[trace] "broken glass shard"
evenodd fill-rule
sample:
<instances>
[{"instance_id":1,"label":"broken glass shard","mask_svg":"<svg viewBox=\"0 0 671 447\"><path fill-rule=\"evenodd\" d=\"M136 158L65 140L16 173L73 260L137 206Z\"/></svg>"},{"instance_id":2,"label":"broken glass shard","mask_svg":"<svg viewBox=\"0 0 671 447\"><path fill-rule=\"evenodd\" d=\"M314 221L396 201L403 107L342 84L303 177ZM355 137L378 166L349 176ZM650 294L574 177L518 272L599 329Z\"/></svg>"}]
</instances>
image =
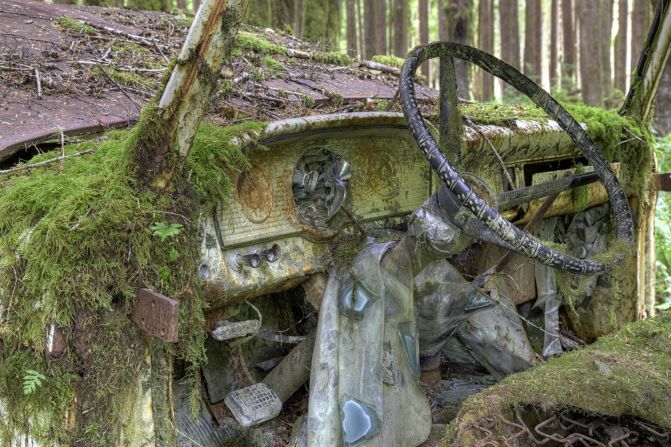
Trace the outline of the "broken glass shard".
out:
<instances>
[{"instance_id":1,"label":"broken glass shard","mask_svg":"<svg viewBox=\"0 0 671 447\"><path fill-rule=\"evenodd\" d=\"M476 289L474 289L470 295L465 307L464 310L468 312L469 311L475 310L487 307L495 304L495 301L490 297Z\"/></svg>"},{"instance_id":2,"label":"broken glass shard","mask_svg":"<svg viewBox=\"0 0 671 447\"><path fill-rule=\"evenodd\" d=\"M415 335L413 333L413 326L411 322L403 322L398 324L398 330L402 345L406 354L406 357L412 373L415 378L419 380L420 374L420 368L418 360L418 356L415 339Z\"/></svg>"},{"instance_id":3,"label":"broken glass shard","mask_svg":"<svg viewBox=\"0 0 671 447\"><path fill-rule=\"evenodd\" d=\"M373 437L378 433L380 425L379 419L373 407L357 400L346 394L342 398L340 405L340 411L344 445L347 447L352 447L357 445L364 441Z\"/></svg>"}]
</instances>

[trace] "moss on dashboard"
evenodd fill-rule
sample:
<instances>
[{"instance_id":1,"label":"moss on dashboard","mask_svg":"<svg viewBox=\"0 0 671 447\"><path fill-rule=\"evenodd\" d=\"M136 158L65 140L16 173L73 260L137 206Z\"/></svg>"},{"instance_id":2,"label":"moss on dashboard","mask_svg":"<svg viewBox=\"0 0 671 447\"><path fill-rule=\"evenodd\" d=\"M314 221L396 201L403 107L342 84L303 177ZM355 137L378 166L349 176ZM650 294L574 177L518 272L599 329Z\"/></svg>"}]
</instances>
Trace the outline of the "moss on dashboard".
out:
<instances>
[{"instance_id":1,"label":"moss on dashboard","mask_svg":"<svg viewBox=\"0 0 671 447\"><path fill-rule=\"evenodd\" d=\"M44 445L113 445L122 431L133 432L126 409L136 397L138 376L146 355L147 337L130 321L137 287L146 287L180 300L179 341L174 347L152 342L151 348L183 360L187 366L185 380L199 391L199 368L204 359L203 302L195 268L199 257L199 215L227 197L231 189L229 173L246 169L248 165L238 143L252 139L261 132L265 124L256 122L225 128L204 124L198 132L186 168L187 181L173 197L157 195L138 184L128 151L141 139L148 141L160 134L151 118L151 106L135 130L109 133L99 140L66 146L66 155L93 149L93 154L71 158L0 180L0 400L0 444L7 445L18 434L28 434ZM67 342L62 356L45 357L47 332L52 324L64 332ZM157 222L182 225L180 233L162 242L150 229ZM47 376L32 394L23 394L22 383L29 369ZM160 411L154 415L158 436L171 436L170 411ZM46 153L31 160L31 164L54 156Z\"/></svg>"}]
</instances>

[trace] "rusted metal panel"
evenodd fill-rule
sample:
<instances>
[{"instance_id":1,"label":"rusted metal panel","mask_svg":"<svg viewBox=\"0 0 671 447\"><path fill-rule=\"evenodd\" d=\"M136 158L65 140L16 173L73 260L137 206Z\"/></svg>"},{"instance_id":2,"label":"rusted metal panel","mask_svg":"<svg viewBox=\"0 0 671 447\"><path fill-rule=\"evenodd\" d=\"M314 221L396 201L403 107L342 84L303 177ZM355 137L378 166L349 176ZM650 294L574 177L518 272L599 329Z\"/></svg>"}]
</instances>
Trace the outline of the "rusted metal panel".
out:
<instances>
[{"instance_id":1,"label":"rusted metal panel","mask_svg":"<svg viewBox=\"0 0 671 447\"><path fill-rule=\"evenodd\" d=\"M137 293L137 298L136 305L134 310L133 319L142 329L151 335L165 341L174 343L178 341L178 320L179 302L148 289L139 289Z\"/></svg>"}]
</instances>

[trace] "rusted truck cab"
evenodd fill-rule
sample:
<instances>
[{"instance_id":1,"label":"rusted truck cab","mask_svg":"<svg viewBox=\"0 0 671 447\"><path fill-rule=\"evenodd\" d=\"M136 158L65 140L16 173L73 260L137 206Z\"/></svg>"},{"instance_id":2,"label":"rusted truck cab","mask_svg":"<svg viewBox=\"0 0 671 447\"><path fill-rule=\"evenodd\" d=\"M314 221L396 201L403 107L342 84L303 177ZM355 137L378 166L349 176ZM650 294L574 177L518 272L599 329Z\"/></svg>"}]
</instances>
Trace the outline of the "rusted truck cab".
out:
<instances>
[{"instance_id":1,"label":"rusted truck cab","mask_svg":"<svg viewBox=\"0 0 671 447\"><path fill-rule=\"evenodd\" d=\"M131 300L126 289L99 311L103 322L110 311L122 315L131 348L121 348L114 358L133 352L133 374L123 383L121 413L109 430L100 430L100 421L87 419L99 409L81 407L76 384L67 394L66 417L57 418L40 404L31 419L19 424L8 412L10 391L0 395L0 439L11 445L50 445L48 424L59 424L57 444L75 432L106 445L275 445L273 439L296 446L304 439L308 399L315 392L302 378L309 367L327 276L335 267L346 268L367 244L400 241L415 211L440 189L441 182L417 147L396 95L398 76L372 70L271 30L243 29L195 144L201 161L219 164L217 148L225 147L230 168L220 180L230 186L226 198L212 197L195 222L181 215L155 213L138 221L151 220L162 245L170 248L171 234L162 238L158 224L173 223L176 234L187 229L199 248L189 260L201 299L195 312L189 289L180 296L165 296L158 290L144 290ZM63 153L51 169L67 163L64 140L119 138L105 131L132 126L140 117L140 109L160 87L166 56L175 55L186 30L188 24L164 15L10 0L0 13L3 22L27 15L53 33L52 43L31 39L28 23L15 33L31 44L12 61L30 83L11 78L0 90L9 101L0 132L0 188L11 186L14 177L34 174L41 168L26 166L37 152ZM621 113L578 106L569 109L603 152L625 191L633 215L634 243L612 270L596 278L562 273L553 276L554 292L564 299L559 315L566 350L655 314L654 265L655 157L647 122L659 72L669 54L669 11L664 9L653 32L656 46L639 67L641 81L631 93ZM590 172L585 157L558 124L528 103L516 106L466 103L459 106L464 122L454 156L460 159L460 169L493 198L510 197L511 192ZM534 234L580 259L596 257L613 247L614 233L607 192L598 181L558 191L550 203L545 194L501 210L503 217L522 229L542 211ZM515 254L496 273L504 282L529 342L540 358L544 349L543 317L531 307L547 285L534 262ZM225 400L234 391L275 379L292 391L283 396L280 417L250 428L242 426ZM88 334L74 316L66 328L45 317L42 352L26 345L19 348L46 358L44 372L69 355L68 346L88 362ZM477 241L449 260L464 278L476 278L499 264L506 250ZM416 86L420 105L435 138L444 137L437 90ZM141 49L149 62L138 69L126 60L113 62L101 41L118 38ZM30 241L33 229L26 228L13 252L0 253L2 274L22 277L13 260ZM0 338L4 333L4 319L11 318L13 293L10 280L0 283ZM141 290L155 273L166 284L182 270L169 263L133 278ZM191 364L189 356L177 353L185 338L201 347L203 358ZM76 63L48 53L54 44L71 50ZM132 21L156 25L158 35L144 35ZM186 329L177 320L194 316L198 324ZM38 77L52 79L35 98ZM76 80L89 83L90 97L77 89ZM70 158L87 157L90 152L74 150ZM129 241L127 262L136 255ZM86 382L88 369L76 370ZM68 79L64 92L57 80ZM16 374L31 375L17 366ZM220 143L208 135L222 135Z\"/></svg>"}]
</instances>

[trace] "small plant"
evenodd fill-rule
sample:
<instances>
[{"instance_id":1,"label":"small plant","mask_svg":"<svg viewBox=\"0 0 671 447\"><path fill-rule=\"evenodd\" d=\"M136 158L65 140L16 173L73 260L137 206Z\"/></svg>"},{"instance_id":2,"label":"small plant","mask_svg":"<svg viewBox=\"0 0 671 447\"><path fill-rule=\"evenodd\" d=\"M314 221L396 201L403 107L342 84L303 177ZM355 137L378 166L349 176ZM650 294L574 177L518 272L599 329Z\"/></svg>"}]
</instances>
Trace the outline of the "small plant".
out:
<instances>
[{"instance_id":1,"label":"small plant","mask_svg":"<svg viewBox=\"0 0 671 447\"><path fill-rule=\"evenodd\" d=\"M42 386L42 382L46 380L46 377L41 373L34 370L28 369L24 375L23 384L23 394L27 396L34 393L38 387Z\"/></svg>"},{"instance_id":2,"label":"small plant","mask_svg":"<svg viewBox=\"0 0 671 447\"><path fill-rule=\"evenodd\" d=\"M153 232L153 235L159 237L163 243L167 238L173 237L179 235L183 226L180 224L175 223L168 225L163 222L155 222L153 226L150 228Z\"/></svg>"}]
</instances>

